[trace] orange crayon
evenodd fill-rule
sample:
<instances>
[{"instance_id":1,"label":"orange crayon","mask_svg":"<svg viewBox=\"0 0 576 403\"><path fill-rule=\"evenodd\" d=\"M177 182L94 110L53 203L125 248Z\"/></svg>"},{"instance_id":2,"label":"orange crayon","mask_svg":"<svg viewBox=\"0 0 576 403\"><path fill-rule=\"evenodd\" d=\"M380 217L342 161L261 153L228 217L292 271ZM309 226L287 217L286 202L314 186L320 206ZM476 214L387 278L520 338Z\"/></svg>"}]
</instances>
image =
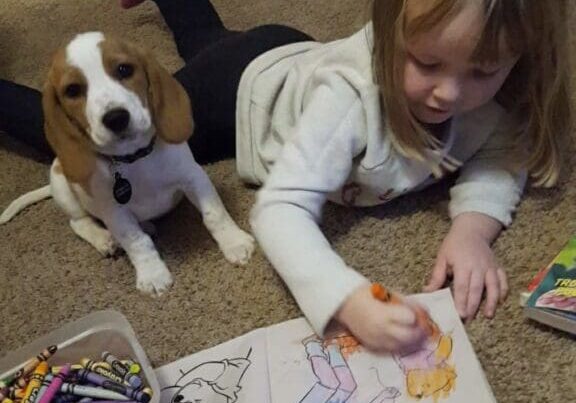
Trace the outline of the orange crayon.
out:
<instances>
[{"instance_id":1,"label":"orange crayon","mask_svg":"<svg viewBox=\"0 0 576 403\"><path fill-rule=\"evenodd\" d=\"M48 347L36 356L27 361L22 368L21 368L14 374L8 378L1 381L8 385L15 383L20 387L24 387L26 384L26 379L27 375L35 369L39 364L39 363L47 361L57 350L57 345L53 345Z\"/></svg>"},{"instance_id":2,"label":"orange crayon","mask_svg":"<svg viewBox=\"0 0 576 403\"><path fill-rule=\"evenodd\" d=\"M425 310L418 306L406 305L415 311L417 325L430 337L436 338L439 334L439 330L437 326ZM382 302L394 304L405 304L403 300L396 294L389 291L379 283L373 283L371 287L371 292L374 297Z\"/></svg>"},{"instance_id":3,"label":"orange crayon","mask_svg":"<svg viewBox=\"0 0 576 403\"><path fill-rule=\"evenodd\" d=\"M31 378L26 388L24 398L22 399L22 403L32 403L36 398L39 390L42 385L42 382L49 369L46 361L41 361L31 375Z\"/></svg>"}]
</instances>

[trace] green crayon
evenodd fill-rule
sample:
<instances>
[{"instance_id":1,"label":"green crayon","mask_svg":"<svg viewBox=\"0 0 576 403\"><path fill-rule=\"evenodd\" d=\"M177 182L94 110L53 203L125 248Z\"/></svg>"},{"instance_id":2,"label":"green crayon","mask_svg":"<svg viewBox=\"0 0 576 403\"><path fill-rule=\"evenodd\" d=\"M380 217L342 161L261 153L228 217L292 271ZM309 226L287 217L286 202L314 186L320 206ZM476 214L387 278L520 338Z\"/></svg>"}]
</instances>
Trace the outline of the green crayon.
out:
<instances>
[{"instance_id":1,"label":"green crayon","mask_svg":"<svg viewBox=\"0 0 576 403\"><path fill-rule=\"evenodd\" d=\"M141 365L137 362L130 359L126 360L122 360L122 364L123 362L129 369L129 371L130 373L138 375L141 371Z\"/></svg>"}]
</instances>

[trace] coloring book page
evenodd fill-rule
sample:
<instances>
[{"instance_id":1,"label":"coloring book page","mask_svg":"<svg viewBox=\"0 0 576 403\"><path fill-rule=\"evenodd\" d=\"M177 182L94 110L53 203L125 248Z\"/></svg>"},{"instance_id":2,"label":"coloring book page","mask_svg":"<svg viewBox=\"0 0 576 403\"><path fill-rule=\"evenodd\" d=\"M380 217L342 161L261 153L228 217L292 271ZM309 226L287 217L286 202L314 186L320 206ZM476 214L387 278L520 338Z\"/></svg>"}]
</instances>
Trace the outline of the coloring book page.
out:
<instances>
[{"instance_id":1,"label":"coloring book page","mask_svg":"<svg viewBox=\"0 0 576 403\"><path fill-rule=\"evenodd\" d=\"M289 321L254 331L233 340L166 365L156 371L162 390L161 403L359 403L444 402L491 403L496 401L465 332L454 305L450 291L446 289L433 293L410 296L427 309L432 319L433 331L427 342L416 351L387 355L375 355L366 351L354 338L347 334L338 334L321 341L314 333L304 318Z\"/></svg>"},{"instance_id":2,"label":"coloring book page","mask_svg":"<svg viewBox=\"0 0 576 403\"><path fill-rule=\"evenodd\" d=\"M457 313L449 289L433 293L410 296L427 309L437 327L428 342L418 350L409 354L377 355L369 353L360 346L355 339L345 334L320 341L303 318L279 324L268 328L268 354L272 403L356 403L449 402L484 403L496 402Z\"/></svg>"},{"instance_id":3,"label":"coloring book page","mask_svg":"<svg viewBox=\"0 0 576 403\"><path fill-rule=\"evenodd\" d=\"M161 387L161 403L232 403L236 402L265 403L270 403L266 347L266 329L258 329L242 336L209 349L199 352L166 365L155 371Z\"/></svg>"}]
</instances>

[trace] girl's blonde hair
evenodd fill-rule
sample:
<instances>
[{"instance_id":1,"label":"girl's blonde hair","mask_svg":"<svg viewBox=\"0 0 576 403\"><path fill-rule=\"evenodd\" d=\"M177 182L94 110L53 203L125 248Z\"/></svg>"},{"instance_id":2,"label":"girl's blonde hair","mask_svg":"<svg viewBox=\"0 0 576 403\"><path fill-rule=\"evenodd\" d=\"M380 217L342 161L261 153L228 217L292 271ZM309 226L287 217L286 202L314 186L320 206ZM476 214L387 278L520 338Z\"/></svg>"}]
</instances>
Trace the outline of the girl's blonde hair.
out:
<instances>
[{"instance_id":1,"label":"girl's blonde hair","mask_svg":"<svg viewBox=\"0 0 576 403\"><path fill-rule=\"evenodd\" d=\"M483 1L485 13L484 29L473 55L474 61L480 62L498 60L500 34L504 33L509 50L520 57L504 84L496 95L496 100L515 117L515 125L512 129L516 135L518 163L529 171L537 186L551 186L557 182L562 164L562 152L572 126L569 88L567 38L567 9L565 0L373 0L372 17L374 32L373 58L375 78L381 89L381 98L395 146L402 155L429 163L436 175L440 175L442 168L455 169L458 164L448 160L439 165L426 156L426 150L439 150L441 143L415 119L410 112L403 91L406 40L414 36L428 31L439 23L444 22L455 16L468 1ZM426 5L426 10L410 21L405 16L408 1L419 1Z\"/></svg>"}]
</instances>

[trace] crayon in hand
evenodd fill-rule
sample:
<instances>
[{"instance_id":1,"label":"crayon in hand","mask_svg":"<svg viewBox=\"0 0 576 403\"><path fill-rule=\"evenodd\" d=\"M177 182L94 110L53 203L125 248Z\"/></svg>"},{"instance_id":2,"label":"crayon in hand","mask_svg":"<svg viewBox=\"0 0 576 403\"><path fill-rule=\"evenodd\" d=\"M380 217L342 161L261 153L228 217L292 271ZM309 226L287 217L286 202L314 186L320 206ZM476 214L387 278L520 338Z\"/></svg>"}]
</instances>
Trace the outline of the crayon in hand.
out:
<instances>
[{"instance_id":1,"label":"crayon in hand","mask_svg":"<svg viewBox=\"0 0 576 403\"><path fill-rule=\"evenodd\" d=\"M424 309L418 306L407 305L398 295L389 291L379 283L373 283L371 287L371 292L374 297L379 300L386 303L405 305L414 310L417 324L425 333L428 337L435 337L439 332L438 328L429 315Z\"/></svg>"}]
</instances>

